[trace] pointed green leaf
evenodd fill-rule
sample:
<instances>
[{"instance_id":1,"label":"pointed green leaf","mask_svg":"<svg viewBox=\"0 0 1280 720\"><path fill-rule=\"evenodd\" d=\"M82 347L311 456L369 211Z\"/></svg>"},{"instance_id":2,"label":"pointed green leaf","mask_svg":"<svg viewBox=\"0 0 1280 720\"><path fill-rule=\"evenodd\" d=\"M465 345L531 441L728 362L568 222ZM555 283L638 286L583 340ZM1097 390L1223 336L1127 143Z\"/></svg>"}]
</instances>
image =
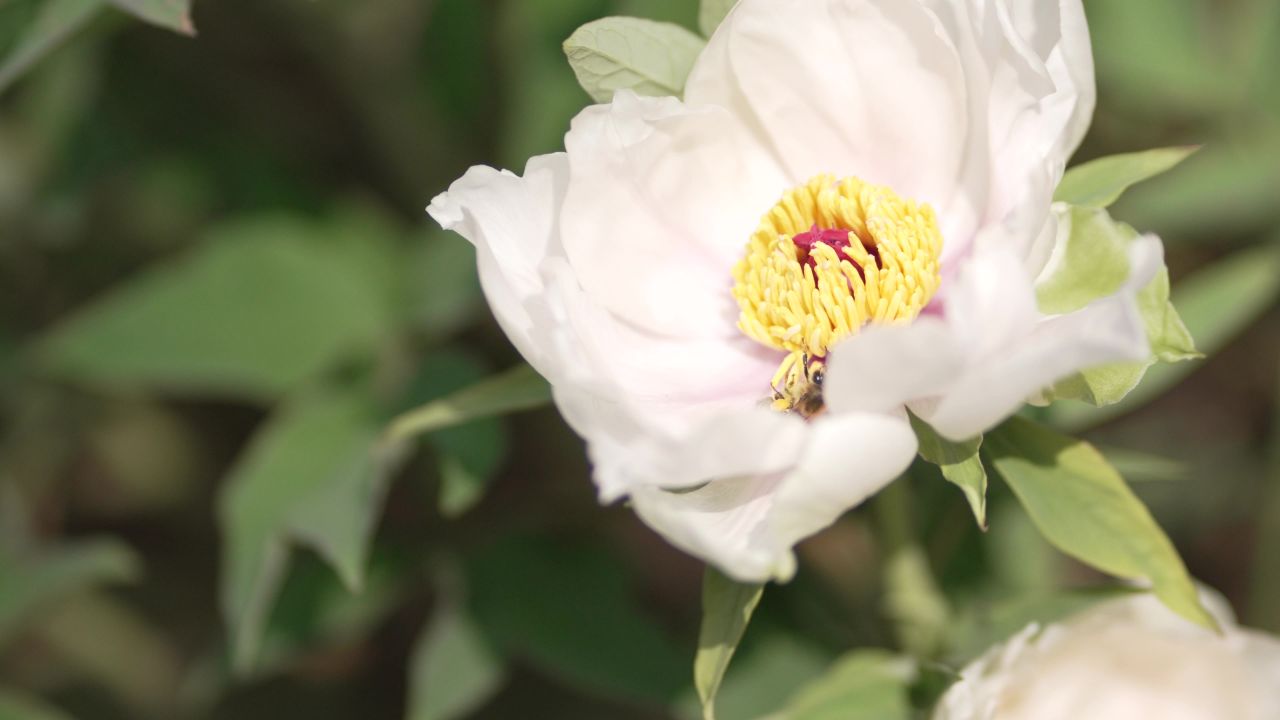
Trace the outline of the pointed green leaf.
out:
<instances>
[{"instance_id":1,"label":"pointed green leaf","mask_svg":"<svg viewBox=\"0 0 1280 720\"><path fill-rule=\"evenodd\" d=\"M1077 206L1093 208L1105 208L1116 202L1129 187L1168 171L1197 151L1199 147L1172 147L1106 157L1091 161L1070 169L1063 178L1054 196L1055 201L1065 202Z\"/></svg>"},{"instance_id":2,"label":"pointed green leaf","mask_svg":"<svg viewBox=\"0 0 1280 720\"><path fill-rule=\"evenodd\" d=\"M738 0L701 0L698 19L699 28L703 35L709 38L723 21Z\"/></svg>"},{"instance_id":3,"label":"pointed green leaf","mask_svg":"<svg viewBox=\"0 0 1280 720\"><path fill-rule=\"evenodd\" d=\"M410 663L408 720L455 720L468 716L497 692L504 678L504 664L465 610L445 602L437 611L417 642Z\"/></svg>"},{"instance_id":4,"label":"pointed green leaf","mask_svg":"<svg viewBox=\"0 0 1280 720\"><path fill-rule=\"evenodd\" d=\"M694 63L705 44L704 40L679 25L629 17L609 17L583 25L564 44L564 50L571 66L581 85L596 102L608 103L617 90L628 89L641 95L658 96L680 96Z\"/></svg>"},{"instance_id":5,"label":"pointed green leaf","mask_svg":"<svg viewBox=\"0 0 1280 720\"><path fill-rule=\"evenodd\" d=\"M283 406L257 434L227 480L220 500L219 517L223 534L222 609L231 632L234 664L241 673L250 670L257 658L264 625L288 567L292 543L315 549L335 570L348 587L354 590L362 585L369 544L390 475L402 459L401 447L377 444L379 424L368 399L360 392L328 389L310 394Z\"/></svg>"},{"instance_id":6,"label":"pointed green leaf","mask_svg":"<svg viewBox=\"0 0 1280 720\"><path fill-rule=\"evenodd\" d=\"M391 422L385 434L385 441L392 443L478 419L540 407L551 401L550 386L529 366L521 365L512 369L401 415Z\"/></svg>"},{"instance_id":7,"label":"pointed green leaf","mask_svg":"<svg viewBox=\"0 0 1280 720\"><path fill-rule=\"evenodd\" d=\"M147 22L190 36L195 35L195 29L191 19L190 8L190 0L110 0L110 2L122 10L134 15Z\"/></svg>"},{"instance_id":8,"label":"pointed green leaf","mask_svg":"<svg viewBox=\"0 0 1280 720\"><path fill-rule=\"evenodd\" d=\"M850 653L843 657L822 676L801 690L780 713L769 720L908 720L913 716L909 693L918 673L913 662L880 650L862 650Z\"/></svg>"},{"instance_id":9,"label":"pointed green leaf","mask_svg":"<svg viewBox=\"0 0 1280 720\"><path fill-rule=\"evenodd\" d=\"M90 22L105 6L106 0L49 0L42 4L30 25L23 30L18 40L0 62L0 92L2 92L48 54L60 46ZM0 13L16 12L15 8L5 8L0 2Z\"/></svg>"},{"instance_id":10,"label":"pointed green leaf","mask_svg":"<svg viewBox=\"0 0 1280 720\"><path fill-rule=\"evenodd\" d=\"M737 583L711 567L707 567L704 576L702 598L702 621L699 636L699 644L694 665L695 688L702 703L704 720L715 720L715 699L730 662L744 634L751 617L763 594L763 584Z\"/></svg>"},{"instance_id":11,"label":"pointed green leaf","mask_svg":"<svg viewBox=\"0 0 1280 720\"><path fill-rule=\"evenodd\" d=\"M392 298L381 279L364 265L354 263L351 249L324 235L320 225L284 218L236 222L216 230L200 247L180 260L145 271L60 325L42 340L37 353L49 371L92 385L136 387L271 401L346 359L371 355L393 324Z\"/></svg>"},{"instance_id":12,"label":"pointed green leaf","mask_svg":"<svg viewBox=\"0 0 1280 720\"><path fill-rule=\"evenodd\" d=\"M1046 539L1067 554L1114 576L1149 581L1156 596L1176 613L1209 629L1217 626L1201 605L1196 590L1177 551L1140 500L1133 494L1121 477L1091 445L1056 433L1017 416L987 435L986 446L997 472L1005 479Z\"/></svg>"},{"instance_id":13,"label":"pointed green leaf","mask_svg":"<svg viewBox=\"0 0 1280 720\"><path fill-rule=\"evenodd\" d=\"M961 489L970 505L979 527L986 529L986 507L987 475L979 453L982 441L981 436L958 444L940 436L925 422L912 414L910 420L918 440L920 456L927 461L939 467L945 479Z\"/></svg>"}]
</instances>

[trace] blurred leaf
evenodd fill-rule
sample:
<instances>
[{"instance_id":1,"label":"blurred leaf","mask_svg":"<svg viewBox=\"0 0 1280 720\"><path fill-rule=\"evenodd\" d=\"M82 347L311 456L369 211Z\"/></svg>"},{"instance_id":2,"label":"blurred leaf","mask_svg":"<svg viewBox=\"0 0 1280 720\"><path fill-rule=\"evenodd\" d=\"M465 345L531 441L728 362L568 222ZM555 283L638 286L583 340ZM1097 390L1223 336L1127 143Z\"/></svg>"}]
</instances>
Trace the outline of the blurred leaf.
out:
<instances>
[{"instance_id":1,"label":"blurred leaf","mask_svg":"<svg viewBox=\"0 0 1280 720\"><path fill-rule=\"evenodd\" d=\"M14 690L0 688L0 720L71 720L71 716L52 706L45 704L39 699Z\"/></svg>"},{"instance_id":2,"label":"blurred leaf","mask_svg":"<svg viewBox=\"0 0 1280 720\"><path fill-rule=\"evenodd\" d=\"M1131 491L1120 476L1091 445L1062 435L1016 416L988 435L986 444L996 470L1004 478L1047 540L1069 555L1114 576L1150 581L1155 595L1176 613L1210 629L1217 625L1200 604L1197 592L1177 551L1140 500Z\"/></svg>"},{"instance_id":3,"label":"blurred leaf","mask_svg":"<svg viewBox=\"0 0 1280 720\"><path fill-rule=\"evenodd\" d=\"M190 13L190 0L109 0L117 7L147 22L167 28L188 36L194 36L195 32Z\"/></svg>"},{"instance_id":4,"label":"blurred leaf","mask_svg":"<svg viewBox=\"0 0 1280 720\"><path fill-rule=\"evenodd\" d=\"M727 673L716 697L716 715L721 720L759 720L763 715L780 709L800 688L825 671L832 661L832 654L785 632L767 632L752 635L751 642L737 656L731 672ZM691 720L703 717L700 700L691 688L676 709L677 716Z\"/></svg>"},{"instance_id":5,"label":"blurred leaf","mask_svg":"<svg viewBox=\"0 0 1280 720\"><path fill-rule=\"evenodd\" d=\"M251 670L257 658L266 620L285 575L292 541L311 548L323 556L352 591L361 588L368 548L389 477L403 457L400 447L377 446L378 421L367 398L357 391L328 389L308 394L283 406L258 433L229 475L220 498L219 514L223 535L222 609L232 636L234 667L240 672Z\"/></svg>"},{"instance_id":6,"label":"blurred leaf","mask_svg":"<svg viewBox=\"0 0 1280 720\"><path fill-rule=\"evenodd\" d=\"M945 479L959 487L969 503L979 527L986 529L986 508L987 475L979 454L982 441L981 436L962 443L953 442L940 436L925 422L912 414L910 420L919 444L919 455L928 462L938 466Z\"/></svg>"},{"instance_id":7,"label":"blurred leaf","mask_svg":"<svg viewBox=\"0 0 1280 720\"><path fill-rule=\"evenodd\" d=\"M1065 174L1054 195L1054 200L1080 207L1103 208L1110 206L1131 186L1154 177L1170 170L1198 150L1199 146L1166 148L1104 157L1072 168Z\"/></svg>"},{"instance_id":8,"label":"blurred leaf","mask_svg":"<svg viewBox=\"0 0 1280 720\"><path fill-rule=\"evenodd\" d=\"M410 661L409 678L410 683L408 720L452 720L465 717L481 706L499 690L504 676L503 662L488 645L488 641L463 609L445 603L437 611L417 642Z\"/></svg>"},{"instance_id":9,"label":"blurred leaf","mask_svg":"<svg viewBox=\"0 0 1280 720\"><path fill-rule=\"evenodd\" d=\"M507 449L507 436L504 426L495 418L489 417L435 430L424 437L438 450L440 475L439 508L444 517L456 517L468 511L481 500L489 482L504 460ZM450 349L429 354L422 362L416 378L407 394L410 405L429 402L465 388L482 379L487 374L488 366L482 359L472 354Z\"/></svg>"},{"instance_id":10,"label":"blurred leaf","mask_svg":"<svg viewBox=\"0 0 1280 720\"><path fill-rule=\"evenodd\" d=\"M885 614L892 623L901 647L913 656L924 659L934 657L942 647L950 617L950 608L933 577L928 559L918 544L906 544L893 550L885 560L884 575L885 588L883 602Z\"/></svg>"},{"instance_id":11,"label":"blurred leaf","mask_svg":"<svg viewBox=\"0 0 1280 720\"><path fill-rule=\"evenodd\" d=\"M353 265L351 251L321 235L313 225L288 219L246 221L222 227L194 252L177 262L146 271L54 329L40 344L38 354L54 372L91 384L139 386L197 394L216 394L255 400L272 400L348 358L372 355L376 343L389 331L393 312L385 288L366 266Z\"/></svg>"},{"instance_id":12,"label":"blurred leaf","mask_svg":"<svg viewBox=\"0 0 1280 720\"><path fill-rule=\"evenodd\" d=\"M703 35L709 38L735 5L738 0L700 0L698 23L699 28Z\"/></svg>"},{"instance_id":13,"label":"blurred leaf","mask_svg":"<svg viewBox=\"0 0 1280 720\"><path fill-rule=\"evenodd\" d=\"M1121 587L1103 588L1057 592L1042 591L1030 594L1017 594L1001 597L995 602L978 602L966 608L951 627L952 634L953 660L962 665L985 652L993 646L1006 640L1033 622L1045 625L1059 621L1083 611L1096 604L1136 593L1133 589Z\"/></svg>"},{"instance_id":14,"label":"blurred leaf","mask_svg":"<svg viewBox=\"0 0 1280 720\"><path fill-rule=\"evenodd\" d=\"M737 583L709 565L704 574L702 597L702 620L694 666L694 681L706 720L716 720L715 706L716 697L729 665L763 593L763 584Z\"/></svg>"},{"instance_id":15,"label":"blurred leaf","mask_svg":"<svg viewBox=\"0 0 1280 720\"><path fill-rule=\"evenodd\" d=\"M918 674L913 663L884 651L874 650L860 650L845 655L822 676L805 687L789 702L784 710L769 720L909 720L912 716L908 690Z\"/></svg>"},{"instance_id":16,"label":"blurred leaf","mask_svg":"<svg viewBox=\"0 0 1280 720\"><path fill-rule=\"evenodd\" d=\"M112 696L121 700L140 717L166 717L173 716L182 658L178 650L148 618L105 593L88 592L78 594L56 605L35 630L42 644L56 654L63 666L72 668L91 682L108 690Z\"/></svg>"},{"instance_id":17,"label":"blurred leaf","mask_svg":"<svg viewBox=\"0 0 1280 720\"><path fill-rule=\"evenodd\" d=\"M1179 308L1181 319L1204 353L1212 355L1241 333L1273 306L1280 289L1280 253L1270 245L1264 245L1236 253L1205 268L1182 280L1174 291L1172 303ZM1152 367L1144 381L1120 403L1106 408L1096 409L1082 404L1058 403L1048 409L1048 417L1054 426L1070 431L1096 424L1138 408L1162 394L1195 370L1198 365L1183 364L1159 365Z\"/></svg>"},{"instance_id":18,"label":"blurred leaf","mask_svg":"<svg viewBox=\"0 0 1280 720\"><path fill-rule=\"evenodd\" d=\"M0 92L2 92L38 62L86 25L100 11L105 7L105 0L48 0L41 5L37 15L18 41L0 61ZM0 3L0 13L8 10Z\"/></svg>"},{"instance_id":19,"label":"blurred leaf","mask_svg":"<svg viewBox=\"0 0 1280 720\"><path fill-rule=\"evenodd\" d=\"M131 581L139 575L140 567L137 557L129 547L113 538L81 541L20 554L0 552L0 576L5 580L0 586L0 646L4 645L23 625L32 613L42 610L50 603L73 592L93 585Z\"/></svg>"},{"instance_id":20,"label":"blurred leaf","mask_svg":"<svg viewBox=\"0 0 1280 720\"><path fill-rule=\"evenodd\" d=\"M687 655L652 618L640 609L625 572L626 564L603 550L599 543L555 543L525 536L508 538L472 560L468 566L470 606L477 622L503 652L521 655L541 670L593 693L668 704L686 684L684 670Z\"/></svg>"},{"instance_id":21,"label":"blurred leaf","mask_svg":"<svg viewBox=\"0 0 1280 720\"><path fill-rule=\"evenodd\" d=\"M564 44L564 51L580 84L597 103L608 103L617 90L628 89L641 95L660 96L681 96L685 82L705 42L691 31L674 24L656 22L639 18L610 17L588 23L577 30Z\"/></svg>"},{"instance_id":22,"label":"blurred leaf","mask_svg":"<svg viewBox=\"0 0 1280 720\"><path fill-rule=\"evenodd\" d=\"M1142 228L1160 232L1168 242L1183 242L1200 237L1205 243L1219 244L1235 236L1246 236L1272 225L1280 213L1280 164L1275 160L1280 154L1280 127L1267 121L1232 127L1229 133L1204 138L1204 148L1175 172L1162 176L1131 190L1115 206L1115 214Z\"/></svg>"},{"instance_id":23,"label":"blurred leaf","mask_svg":"<svg viewBox=\"0 0 1280 720\"><path fill-rule=\"evenodd\" d=\"M474 247L460 238L439 232L430 232L425 234L414 245L410 259L412 278L410 286L412 294L409 304L415 326L432 337L446 336L460 329L473 319L480 300L480 288L476 274Z\"/></svg>"},{"instance_id":24,"label":"blurred leaf","mask_svg":"<svg viewBox=\"0 0 1280 720\"><path fill-rule=\"evenodd\" d=\"M507 371L399 416L390 423L385 434L385 442L392 443L482 418L535 408L547 404L551 398L549 385L529 366L521 365Z\"/></svg>"},{"instance_id":25,"label":"blurred leaf","mask_svg":"<svg viewBox=\"0 0 1280 720\"><path fill-rule=\"evenodd\" d=\"M1121 448L1098 448L1116 471L1130 483L1141 482L1162 482L1190 479L1190 470L1185 463L1158 455Z\"/></svg>"}]
</instances>

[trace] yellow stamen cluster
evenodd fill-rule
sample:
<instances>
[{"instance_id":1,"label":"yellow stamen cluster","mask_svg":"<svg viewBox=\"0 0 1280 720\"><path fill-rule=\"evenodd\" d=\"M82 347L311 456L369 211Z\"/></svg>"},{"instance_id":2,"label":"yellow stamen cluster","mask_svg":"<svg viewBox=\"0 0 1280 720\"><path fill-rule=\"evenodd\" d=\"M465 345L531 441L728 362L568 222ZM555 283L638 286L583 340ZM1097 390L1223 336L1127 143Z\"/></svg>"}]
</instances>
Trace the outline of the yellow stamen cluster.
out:
<instances>
[{"instance_id":1,"label":"yellow stamen cluster","mask_svg":"<svg viewBox=\"0 0 1280 720\"><path fill-rule=\"evenodd\" d=\"M943 241L931 206L903 199L887 187L870 184L856 178L837 179L824 174L788 192L763 218L748 244L746 255L734 268L734 295L741 309L739 328L754 340L789 353L774 379L781 409L791 409L813 382L813 372L836 342L857 332L867 323L895 323L913 320L923 309L940 285L939 258ZM838 248L823 242L813 243L806 262L793 239L814 230L849 230L848 247Z\"/></svg>"}]
</instances>

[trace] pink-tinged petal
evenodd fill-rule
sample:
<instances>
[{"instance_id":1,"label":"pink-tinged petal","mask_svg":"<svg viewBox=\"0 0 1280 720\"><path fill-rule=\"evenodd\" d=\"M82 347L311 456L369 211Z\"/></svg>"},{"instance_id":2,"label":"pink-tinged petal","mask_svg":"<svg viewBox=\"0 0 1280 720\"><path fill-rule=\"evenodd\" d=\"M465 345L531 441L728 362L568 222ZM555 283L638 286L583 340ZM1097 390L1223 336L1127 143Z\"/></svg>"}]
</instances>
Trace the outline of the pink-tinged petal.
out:
<instances>
[{"instance_id":1,"label":"pink-tinged petal","mask_svg":"<svg viewBox=\"0 0 1280 720\"><path fill-rule=\"evenodd\" d=\"M594 301L636 326L653 333L679 337L729 337L736 334L737 307L731 295L731 270L760 219L789 185L771 159L726 109L688 106L673 98L648 98L621 91L610 105L592 106L577 116L566 141L572 171L562 222L565 251L582 286Z\"/></svg>"},{"instance_id":2,"label":"pink-tinged petal","mask_svg":"<svg viewBox=\"0 0 1280 720\"><path fill-rule=\"evenodd\" d=\"M692 104L711 104L729 109L760 136L787 170L793 185L817 174L851 175L893 187L897 193L940 206L950 199L964 163L969 126L961 61L930 13L917 2L894 0L851 2L844 0L742 0L715 33L688 80L685 97Z\"/></svg>"}]
</instances>

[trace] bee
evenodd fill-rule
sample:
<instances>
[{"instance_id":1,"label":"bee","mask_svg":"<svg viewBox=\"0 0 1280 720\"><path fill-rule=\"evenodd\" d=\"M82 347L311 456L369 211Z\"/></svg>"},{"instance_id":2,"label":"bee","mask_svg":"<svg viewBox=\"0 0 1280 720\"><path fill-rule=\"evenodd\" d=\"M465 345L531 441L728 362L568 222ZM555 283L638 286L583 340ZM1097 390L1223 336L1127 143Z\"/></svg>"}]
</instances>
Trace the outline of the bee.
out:
<instances>
[{"instance_id":1,"label":"bee","mask_svg":"<svg viewBox=\"0 0 1280 720\"><path fill-rule=\"evenodd\" d=\"M825 410L823 395L823 384L825 376L825 357L804 356L804 380L798 387L794 386L775 391L775 406L782 410L795 413L806 419L818 416Z\"/></svg>"}]
</instances>

